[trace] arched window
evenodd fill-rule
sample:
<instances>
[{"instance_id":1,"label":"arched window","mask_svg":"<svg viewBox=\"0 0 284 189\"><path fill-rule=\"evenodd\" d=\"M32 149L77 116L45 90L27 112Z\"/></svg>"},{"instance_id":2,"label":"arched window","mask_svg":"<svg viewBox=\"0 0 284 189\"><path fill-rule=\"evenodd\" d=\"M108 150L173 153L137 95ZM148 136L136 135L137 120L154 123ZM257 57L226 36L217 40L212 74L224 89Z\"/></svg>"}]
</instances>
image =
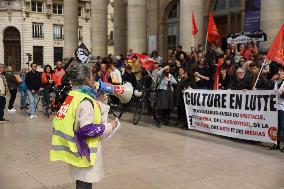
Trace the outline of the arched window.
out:
<instances>
[{"instance_id":1,"label":"arched window","mask_svg":"<svg viewBox=\"0 0 284 189\"><path fill-rule=\"evenodd\" d=\"M179 1L175 1L170 4L169 5L167 9L166 15L165 19L166 18L165 22L166 24L165 30L166 38L167 49L170 49L175 50L179 44L179 24L180 20L179 9Z\"/></svg>"},{"instance_id":2,"label":"arched window","mask_svg":"<svg viewBox=\"0 0 284 189\"><path fill-rule=\"evenodd\" d=\"M20 71L21 67L21 45L20 32L14 27L8 27L4 30L3 34L4 50L4 62L6 66L12 66L14 72L15 71Z\"/></svg>"}]
</instances>

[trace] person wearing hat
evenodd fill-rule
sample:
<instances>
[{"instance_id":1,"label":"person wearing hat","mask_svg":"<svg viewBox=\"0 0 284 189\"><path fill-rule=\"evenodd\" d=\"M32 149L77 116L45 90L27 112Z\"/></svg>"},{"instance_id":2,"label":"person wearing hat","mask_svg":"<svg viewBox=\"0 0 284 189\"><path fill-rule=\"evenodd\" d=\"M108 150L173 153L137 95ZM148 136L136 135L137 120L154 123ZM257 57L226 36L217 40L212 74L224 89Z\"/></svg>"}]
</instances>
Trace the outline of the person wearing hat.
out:
<instances>
[{"instance_id":1,"label":"person wearing hat","mask_svg":"<svg viewBox=\"0 0 284 189\"><path fill-rule=\"evenodd\" d=\"M93 86L94 81L92 77L91 70L88 66L74 62L74 67L68 70L73 87L72 91L68 95L53 121L53 131L51 148L50 153L50 161L63 161L69 165L69 172L71 176L76 182L76 189L92 189L92 183L101 181L103 177L102 141L116 128L119 123L118 119L111 123L108 123L107 119L109 108L109 106L102 103L98 100L98 94Z\"/></svg>"}]
</instances>

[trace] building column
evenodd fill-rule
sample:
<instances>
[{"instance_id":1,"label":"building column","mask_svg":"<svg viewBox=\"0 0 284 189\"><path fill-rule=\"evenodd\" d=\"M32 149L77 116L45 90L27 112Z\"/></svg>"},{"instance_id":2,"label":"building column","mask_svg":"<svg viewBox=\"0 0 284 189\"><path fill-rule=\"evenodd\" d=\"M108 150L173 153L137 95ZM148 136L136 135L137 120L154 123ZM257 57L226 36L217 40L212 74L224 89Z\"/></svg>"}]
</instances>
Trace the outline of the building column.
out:
<instances>
[{"instance_id":1,"label":"building column","mask_svg":"<svg viewBox=\"0 0 284 189\"><path fill-rule=\"evenodd\" d=\"M128 48L132 48L135 52L139 53L146 52L146 48L147 42L146 43L147 17L147 13L146 0L128 0L128 5L127 10L128 16L127 14L128 24Z\"/></svg>"},{"instance_id":2,"label":"building column","mask_svg":"<svg viewBox=\"0 0 284 189\"><path fill-rule=\"evenodd\" d=\"M125 0L114 0L114 53L115 55L119 55L120 53L125 54L126 54L126 7Z\"/></svg>"},{"instance_id":3,"label":"building column","mask_svg":"<svg viewBox=\"0 0 284 189\"><path fill-rule=\"evenodd\" d=\"M203 8L204 4L203 0L194 1L190 0L180 0L180 43L183 47L184 52L188 52L190 51L190 47L193 46L192 25L192 11L194 11L195 20L197 25L198 31L195 42L195 46L203 42Z\"/></svg>"},{"instance_id":4,"label":"building column","mask_svg":"<svg viewBox=\"0 0 284 189\"><path fill-rule=\"evenodd\" d=\"M107 10L107 1L105 0L92 0L91 3L91 15L92 29L91 27L92 35L92 45L91 43L92 49L92 55L95 56L107 56L108 38L107 17L108 19Z\"/></svg>"},{"instance_id":5,"label":"building column","mask_svg":"<svg viewBox=\"0 0 284 189\"><path fill-rule=\"evenodd\" d=\"M70 0L66 1L66 0L64 2L64 48L63 57L65 58L69 58L73 56L73 52L75 51L78 46L78 0Z\"/></svg>"},{"instance_id":6,"label":"building column","mask_svg":"<svg viewBox=\"0 0 284 189\"><path fill-rule=\"evenodd\" d=\"M260 29L264 31L267 35L267 41L265 42L261 42L260 44L260 48L263 49L268 50L270 47L273 41L281 26L284 22L284 1L274 0L261 0L261 12L260 25Z\"/></svg>"}]
</instances>

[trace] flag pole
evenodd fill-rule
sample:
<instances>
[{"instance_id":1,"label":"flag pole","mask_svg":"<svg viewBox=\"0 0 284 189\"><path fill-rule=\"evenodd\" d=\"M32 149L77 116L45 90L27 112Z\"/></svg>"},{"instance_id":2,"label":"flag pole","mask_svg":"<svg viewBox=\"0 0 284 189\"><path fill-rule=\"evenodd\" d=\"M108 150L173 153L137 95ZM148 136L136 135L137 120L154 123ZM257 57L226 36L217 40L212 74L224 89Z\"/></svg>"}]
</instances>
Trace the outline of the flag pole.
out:
<instances>
[{"instance_id":1,"label":"flag pole","mask_svg":"<svg viewBox=\"0 0 284 189\"><path fill-rule=\"evenodd\" d=\"M156 82L153 77L149 70L147 69L145 69L148 73L154 82L156 83Z\"/></svg>"},{"instance_id":2,"label":"flag pole","mask_svg":"<svg viewBox=\"0 0 284 189\"><path fill-rule=\"evenodd\" d=\"M205 49L205 54L207 52L207 48L208 40L208 32L207 30L206 40L205 47L204 51Z\"/></svg>"},{"instance_id":3,"label":"flag pole","mask_svg":"<svg viewBox=\"0 0 284 189\"><path fill-rule=\"evenodd\" d=\"M256 86L258 81L263 70L264 66L267 62L267 59L265 59L262 65L258 75L255 83L253 87L254 89Z\"/></svg>"},{"instance_id":4,"label":"flag pole","mask_svg":"<svg viewBox=\"0 0 284 189\"><path fill-rule=\"evenodd\" d=\"M193 35L193 48L195 48L195 35Z\"/></svg>"}]
</instances>

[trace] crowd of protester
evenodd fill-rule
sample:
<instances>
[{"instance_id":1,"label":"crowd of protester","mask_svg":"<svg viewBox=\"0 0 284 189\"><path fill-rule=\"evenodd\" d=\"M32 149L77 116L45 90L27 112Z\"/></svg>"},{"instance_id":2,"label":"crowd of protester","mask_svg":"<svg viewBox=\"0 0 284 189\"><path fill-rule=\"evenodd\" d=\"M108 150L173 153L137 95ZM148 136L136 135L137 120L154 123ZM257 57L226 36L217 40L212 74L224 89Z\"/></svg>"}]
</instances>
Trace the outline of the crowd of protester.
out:
<instances>
[{"instance_id":1,"label":"crowd of protester","mask_svg":"<svg viewBox=\"0 0 284 189\"><path fill-rule=\"evenodd\" d=\"M130 48L127 54L114 57L110 55L104 58L98 56L96 63L93 68L93 73L96 80L100 79L107 82L117 81L117 77L122 78L121 82L112 82L116 85L126 81L132 83L135 89L140 89L144 87L157 90L157 106L159 113L157 124L159 128L162 121L167 125L170 124L170 114L176 106L177 110L177 120L175 124L181 126L181 128L187 128L187 124L186 115L183 98L183 90L190 88L195 89L202 89L213 90L215 79L219 76L218 90L273 90L277 91L280 87L284 78L283 66L275 62L265 61L266 57L265 53L260 53L256 44L254 41L244 44L231 44L224 50L214 44L209 44L206 51L200 44L196 48L192 47L190 52L184 52L181 45L175 50L168 50L166 57L160 57L157 51L152 52L149 56L155 60L153 69L149 72L142 67L137 56L133 55L134 51ZM282 101L282 95L279 94L279 135L279 139L283 137L282 129L283 125L283 114L284 106ZM222 60L222 63L217 70L218 60ZM275 148L279 148L279 141ZM264 68L261 70L262 64Z\"/></svg>"},{"instance_id":2,"label":"crowd of protester","mask_svg":"<svg viewBox=\"0 0 284 189\"><path fill-rule=\"evenodd\" d=\"M50 65L45 65L42 73L37 70L37 64L33 62L30 66L30 72L27 67L22 68L21 72L18 74L14 74L11 66L4 67L6 66L0 63L0 122L5 122L9 121L4 118L4 110L6 106L6 97L10 96L7 109L8 112L13 113L17 111L14 107L14 103L19 90L20 96L19 102L21 110L25 109L29 109L30 119L38 117L35 113L36 111L37 100L39 96L39 93L43 93L44 98L44 102L49 100L48 99L47 95L52 86L54 86L59 89L62 88L63 76L65 75L65 71L62 67L62 62L58 61L54 71Z\"/></svg>"},{"instance_id":3,"label":"crowd of protester","mask_svg":"<svg viewBox=\"0 0 284 189\"><path fill-rule=\"evenodd\" d=\"M159 114L156 125L160 128L162 120L166 125L170 124L170 114L175 106L177 109L177 120L175 125L180 125L182 129L187 127L186 115L183 98L183 90L190 88L195 89L205 89L209 90L213 89L216 73L219 78L219 83L217 87L220 90L275 90L279 89L284 78L284 70L282 66L275 62L270 62L264 65L262 71L260 69L264 63L266 56L260 53L255 42L243 44L231 44L224 50L214 44L209 44L205 51L201 44L196 47L192 47L190 52L184 52L182 46L178 46L177 50L168 50L167 55L161 58L156 50L149 55L155 61L152 70L145 70L142 66L138 58L134 53L132 49L129 49L126 55L121 54L115 57L111 54L107 57L97 57L93 66L92 71L95 81L102 80L102 81L118 85L124 82L130 82L136 90L140 90L144 88L149 88L157 91L157 106ZM9 65L4 71L4 65L0 65L0 85L1 89L0 98L0 121L6 121L3 116L6 101L4 97L9 93L10 97L8 107L8 112L13 112L17 111L13 107L18 89L21 94L20 105L21 109L24 108L27 96L30 102L31 119L36 117L35 112L35 99L40 91L45 90L47 86L54 85L58 87L62 86L62 79L65 74L61 61L57 63L54 71L50 65L46 65L42 74L38 73L36 64L31 64L31 71L27 72L27 68L23 68L18 78L13 74L12 69ZM283 126L283 120L284 104L280 95L279 116L279 123ZM111 97L111 105L116 106L120 101L115 97ZM219 60L223 62L217 70ZM261 71L260 78L257 77Z\"/></svg>"}]
</instances>

